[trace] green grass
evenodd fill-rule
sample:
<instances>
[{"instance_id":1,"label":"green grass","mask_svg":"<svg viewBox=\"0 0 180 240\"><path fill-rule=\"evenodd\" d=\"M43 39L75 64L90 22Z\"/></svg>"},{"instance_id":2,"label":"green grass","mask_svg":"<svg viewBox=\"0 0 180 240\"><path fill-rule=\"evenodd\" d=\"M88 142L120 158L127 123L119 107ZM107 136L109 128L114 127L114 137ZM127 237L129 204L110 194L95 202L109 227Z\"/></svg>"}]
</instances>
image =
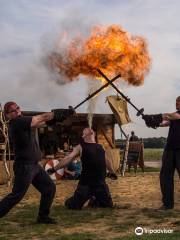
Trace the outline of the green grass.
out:
<instances>
[{"instance_id":1,"label":"green grass","mask_svg":"<svg viewBox=\"0 0 180 240\"><path fill-rule=\"evenodd\" d=\"M72 234L63 236L60 236L54 239L61 240L92 240L97 239L97 240L100 238L97 238L97 236L93 234L85 233L76 233Z\"/></svg>"},{"instance_id":2,"label":"green grass","mask_svg":"<svg viewBox=\"0 0 180 240\"><path fill-rule=\"evenodd\" d=\"M159 224L165 224L166 220L171 221L173 225L177 227L176 231L179 229L180 224L179 213L178 211L158 212L152 209L147 208L134 210L128 209L96 209L85 208L80 211L67 210L64 206L54 206L52 210L52 216L55 217L58 223L57 225L52 225L36 224L35 221L36 215L38 210L37 205L26 205L19 207L17 207L5 217L0 220L0 240L20 239L25 240L32 239L37 240L41 239L58 240L103 240L107 239L116 240L124 239L128 240L133 239L139 239L134 233L134 229L138 226L145 227L151 229L151 225L154 226L152 229L157 229ZM144 234L140 238L146 240L159 240L163 239L168 240L180 239L180 232L174 232L173 234ZM103 235L97 231L99 224L103 224ZM105 233L116 234L110 238ZM121 237L122 232L127 237ZM151 224L147 222L152 220ZM92 228L88 229L89 225Z\"/></svg>"},{"instance_id":3,"label":"green grass","mask_svg":"<svg viewBox=\"0 0 180 240\"><path fill-rule=\"evenodd\" d=\"M149 172L160 172L160 168L150 167L145 167L144 169L144 173ZM137 173L139 174L143 174L142 170L139 166L137 169ZM135 168L131 167L130 172L131 174L134 173L134 169Z\"/></svg>"},{"instance_id":4,"label":"green grass","mask_svg":"<svg viewBox=\"0 0 180 240\"><path fill-rule=\"evenodd\" d=\"M120 195L116 195L122 185L122 193L126 193L123 189L126 184L130 184L136 180L138 185L143 181L144 177L148 177L150 174L150 181L152 181L152 176L158 177L158 173L148 174L148 173L138 179L132 178L127 178L127 183L119 177L119 184L118 181L111 183L112 194L115 205L113 209L93 209L85 207L80 211L67 210L63 204L64 200L59 198L63 193L63 183L57 186L60 193L52 208L51 215L53 217L57 220L57 225L49 225L37 224L35 223L38 210L39 200L36 203L36 198L32 198L33 204L29 202L29 197L16 206L4 218L0 219L0 240L10 240L14 239L27 240L41 240L39 239L48 240L121 240L141 239L148 240L171 240L180 239L180 210L178 206L173 210L162 212L157 212L156 208L159 207L158 198L148 200L144 200L145 195L142 191L138 192L139 187L133 196L128 197L129 190L127 190L127 199ZM143 234L143 236L137 237L134 232L134 229L138 226L149 229L174 229L174 234ZM160 194L153 183L151 191ZM64 186L66 188L70 187L70 182L67 182ZM138 202L136 198L138 194L142 194L142 198L138 197ZM132 204L133 200L137 204ZM141 201L143 201L143 205L141 205ZM179 192L177 192L178 196L179 198ZM155 202L151 204L153 200Z\"/></svg>"},{"instance_id":5,"label":"green grass","mask_svg":"<svg viewBox=\"0 0 180 240\"><path fill-rule=\"evenodd\" d=\"M69 229L77 227L83 227L86 223L93 224L93 222L99 220L103 220L103 218L110 219L112 214L112 209L101 210L101 209L94 210L87 208L81 211L68 210L63 206L54 206L52 210L52 215L57 221L57 225L52 225L36 224L35 220L38 210L36 205L25 205L24 207L18 208L17 207L10 213L7 216L0 220L0 240L15 239L50 239L73 240L92 240L100 238L93 232L75 232L71 234L64 233L64 229Z\"/></svg>"},{"instance_id":6,"label":"green grass","mask_svg":"<svg viewBox=\"0 0 180 240\"><path fill-rule=\"evenodd\" d=\"M160 168L149 167L145 167L144 173L145 172L160 172ZM138 170L141 171L141 169Z\"/></svg>"},{"instance_id":7,"label":"green grass","mask_svg":"<svg viewBox=\"0 0 180 240\"><path fill-rule=\"evenodd\" d=\"M157 161L161 160L163 152L163 149L153 149L148 148L144 149L144 161L153 161L153 160Z\"/></svg>"},{"instance_id":8,"label":"green grass","mask_svg":"<svg viewBox=\"0 0 180 240\"><path fill-rule=\"evenodd\" d=\"M145 240L179 240L180 238L180 233L178 232L173 232L175 233L167 234L144 234L140 236L136 236L134 235L126 237L120 237L114 238L111 240L140 240L138 239Z\"/></svg>"}]
</instances>

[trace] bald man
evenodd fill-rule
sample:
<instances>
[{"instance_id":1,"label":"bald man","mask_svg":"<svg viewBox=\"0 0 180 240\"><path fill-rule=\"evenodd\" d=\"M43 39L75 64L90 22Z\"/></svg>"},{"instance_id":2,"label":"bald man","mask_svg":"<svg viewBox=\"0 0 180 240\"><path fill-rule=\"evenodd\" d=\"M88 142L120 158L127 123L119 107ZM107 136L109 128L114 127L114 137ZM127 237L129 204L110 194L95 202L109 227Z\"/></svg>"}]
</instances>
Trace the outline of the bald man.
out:
<instances>
[{"instance_id":1,"label":"bald man","mask_svg":"<svg viewBox=\"0 0 180 240\"><path fill-rule=\"evenodd\" d=\"M81 209L87 200L91 200L91 205L94 207L112 207L113 205L112 199L109 190L108 186L105 181L106 173L106 165L105 152L102 146L96 143L95 139L95 135L93 130L89 128L85 128L82 135L83 141L73 149L73 151L60 162L56 167L49 170L49 174L52 174L60 168L67 166L76 156L81 156L82 170L79 182L76 190L75 191L73 196L66 200L65 205L70 209ZM107 161L107 168L111 171L110 167Z\"/></svg>"}]
</instances>

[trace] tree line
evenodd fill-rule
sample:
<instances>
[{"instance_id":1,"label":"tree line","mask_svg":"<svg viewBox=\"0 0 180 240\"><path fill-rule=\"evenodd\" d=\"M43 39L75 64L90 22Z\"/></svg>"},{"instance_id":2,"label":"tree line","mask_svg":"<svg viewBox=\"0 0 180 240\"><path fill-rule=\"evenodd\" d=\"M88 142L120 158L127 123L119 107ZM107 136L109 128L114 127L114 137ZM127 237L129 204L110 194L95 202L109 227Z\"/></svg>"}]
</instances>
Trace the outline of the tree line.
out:
<instances>
[{"instance_id":1,"label":"tree line","mask_svg":"<svg viewBox=\"0 0 180 240\"><path fill-rule=\"evenodd\" d=\"M166 138L162 137L155 137L151 138L146 138L140 139L138 140L142 140L144 144L144 148L164 148L164 147L166 143ZM116 142L116 147L118 147L123 148L125 143L125 140L120 139L116 139L115 144Z\"/></svg>"},{"instance_id":2,"label":"tree line","mask_svg":"<svg viewBox=\"0 0 180 240\"><path fill-rule=\"evenodd\" d=\"M166 143L166 138L162 137L156 138L158 137L155 137L151 138L143 138L144 148L164 148L164 147Z\"/></svg>"}]
</instances>

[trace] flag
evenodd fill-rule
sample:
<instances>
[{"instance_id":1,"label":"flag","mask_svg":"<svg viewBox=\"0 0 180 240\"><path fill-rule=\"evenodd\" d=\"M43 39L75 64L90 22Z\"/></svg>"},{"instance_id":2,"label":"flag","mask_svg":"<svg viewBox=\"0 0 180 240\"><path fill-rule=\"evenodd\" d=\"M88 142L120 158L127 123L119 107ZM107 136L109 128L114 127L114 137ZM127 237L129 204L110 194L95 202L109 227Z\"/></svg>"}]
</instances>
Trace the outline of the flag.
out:
<instances>
[{"instance_id":1,"label":"flag","mask_svg":"<svg viewBox=\"0 0 180 240\"><path fill-rule=\"evenodd\" d=\"M128 123L132 121L131 120L128 113L127 103L126 100L123 99L118 96L116 96L112 95L114 96L109 96L107 97L107 101L111 109L114 114L117 121L120 126Z\"/></svg>"}]
</instances>

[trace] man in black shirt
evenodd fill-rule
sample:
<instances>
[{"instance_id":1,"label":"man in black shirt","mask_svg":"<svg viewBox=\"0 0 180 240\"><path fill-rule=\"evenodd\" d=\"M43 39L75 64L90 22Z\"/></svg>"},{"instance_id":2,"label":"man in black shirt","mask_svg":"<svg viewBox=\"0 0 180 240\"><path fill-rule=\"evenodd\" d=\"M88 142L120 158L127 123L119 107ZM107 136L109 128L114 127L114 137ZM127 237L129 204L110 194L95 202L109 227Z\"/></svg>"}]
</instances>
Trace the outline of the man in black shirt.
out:
<instances>
[{"instance_id":1,"label":"man in black shirt","mask_svg":"<svg viewBox=\"0 0 180 240\"><path fill-rule=\"evenodd\" d=\"M67 156L54 168L49 169L49 175L61 168L69 164L73 159L79 155L81 156L82 168L80 179L76 190L73 196L66 200L65 204L68 208L73 209L81 209L87 200L91 199L91 204L93 200L93 206L104 207L112 207L113 203L111 197L108 186L105 181L106 171L106 167L105 152L102 146L95 142L95 138L94 131L88 127L83 130L83 141L73 149L73 151ZM106 166L111 170L109 165Z\"/></svg>"},{"instance_id":2,"label":"man in black shirt","mask_svg":"<svg viewBox=\"0 0 180 240\"><path fill-rule=\"evenodd\" d=\"M4 107L4 112L6 116L9 120L9 131L14 147L15 154L15 158L13 167L15 176L13 185L12 192L5 197L0 201L0 217L2 217L8 213L11 208L19 202L24 196L28 189L31 183L41 194L41 198L38 217L37 218L37 223L45 223L50 224L56 222L51 218L49 216L50 209L55 193L56 189L55 185L49 176L46 172L38 163L41 159L41 154L40 149L35 137L35 128L44 126L46 123L46 121L50 121L53 117L53 113L46 113L39 115L31 117L32 116L22 116L20 108L15 102L7 102Z\"/></svg>"},{"instance_id":3,"label":"man in black shirt","mask_svg":"<svg viewBox=\"0 0 180 240\"><path fill-rule=\"evenodd\" d=\"M169 131L166 145L164 151L162 159L162 166L160 174L160 183L162 195L162 200L163 204L160 209L161 210L173 209L174 207L174 173L176 168L177 170L180 178L180 95L176 100L176 109L177 111L173 113L166 113L162 115L163 119L163 122L159 125L163 127L165 126L169 126Z\"/></svg>"}]
</instances>

